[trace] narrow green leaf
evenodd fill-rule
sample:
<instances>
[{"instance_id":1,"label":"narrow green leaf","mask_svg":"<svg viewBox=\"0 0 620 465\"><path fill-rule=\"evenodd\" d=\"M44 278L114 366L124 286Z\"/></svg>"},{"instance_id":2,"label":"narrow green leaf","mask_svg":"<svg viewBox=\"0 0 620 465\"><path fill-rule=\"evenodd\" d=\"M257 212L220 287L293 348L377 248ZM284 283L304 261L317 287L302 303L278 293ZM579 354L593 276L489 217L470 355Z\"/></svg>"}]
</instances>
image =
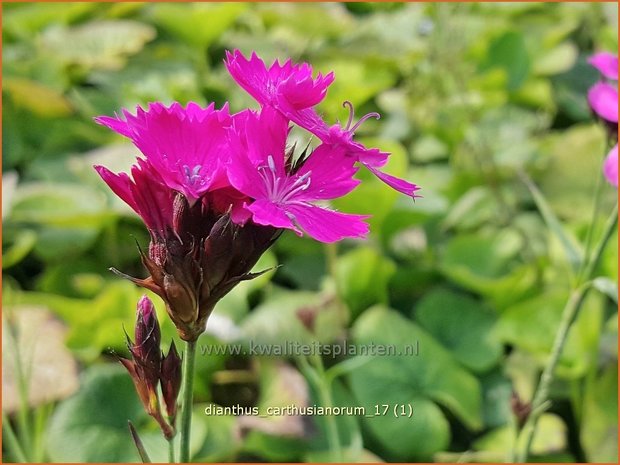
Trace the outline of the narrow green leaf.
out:
<instances>
[{"instance_id":1,"label":"narrow green leaf","mask_svg":"<svg viewBox=\"0 0 620 465\"><path fill-rule=\"evenodd\" d=\"M574 241L569 234L564 228L559 220L553 211L542 193L529 177L524 173L520 171L520 176L532 195L534 201L539 211L550 230L557 238L560 242L562 246L573 271L577 272L581 265L583 260L583 255Z\"/></svg>"}]
</instances>

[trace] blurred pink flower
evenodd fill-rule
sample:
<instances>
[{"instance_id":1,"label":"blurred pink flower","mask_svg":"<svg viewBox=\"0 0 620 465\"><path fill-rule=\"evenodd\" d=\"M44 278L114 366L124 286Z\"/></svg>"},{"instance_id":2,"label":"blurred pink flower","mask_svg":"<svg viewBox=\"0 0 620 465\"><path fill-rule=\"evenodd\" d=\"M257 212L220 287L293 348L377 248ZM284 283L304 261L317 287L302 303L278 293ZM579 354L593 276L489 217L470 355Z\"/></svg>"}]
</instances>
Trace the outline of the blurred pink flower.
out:
<instances>
[{"instance_id":1,"label":"blurred pink flower","mask_svg":"<svg viewBox=\"0 0 620 465\"><path fill-rule=\"evenodd\" d=\"M618 56L607 52L601 52L594 55L588 60L590 64L598 70L602 76L602 80L592 86L588 92L588 102L595 113L600 117L610 123L610 137L617 139L618 107L618 91L617 87L618 71ZM606 157L603 168L604 174L606 178L613 186L618 187L618 148L617 143ZM614 79L616 84L611 84Z\"/></svg>"},{"instance_id":2,"label":"blurred pink flower","mask_svg":"<svg viewBox=\"0 0 620 465\"><path fill-rule=\"evenodd\" d=\"M589 89L588 94L588 102L595 113L602 118L610 122L618 122L618 89L608 83L602 82L598 82Z\"/></svg>"},{"instance_id":3,"label":"blurred pink flower","mask_svg":"<svg viewBox=\"0 0 620 465\"><path fill-rule=\"evenodd\" d=\"M588 62L600 72L605 78L613 80L618 80L618 56L608 52L599 52L589 58Z\"/></svg>"},{"instance_id":4,"label":"blurred pink flower","mask_svg":"<svg viewBox=\"0 0 620 465\"><path fill-rule=\"evenodd\" d=\"M604 174L609 183L618 188L618 145L616 144L606 157L604 164Z\"/></svg>"}]
</instances>

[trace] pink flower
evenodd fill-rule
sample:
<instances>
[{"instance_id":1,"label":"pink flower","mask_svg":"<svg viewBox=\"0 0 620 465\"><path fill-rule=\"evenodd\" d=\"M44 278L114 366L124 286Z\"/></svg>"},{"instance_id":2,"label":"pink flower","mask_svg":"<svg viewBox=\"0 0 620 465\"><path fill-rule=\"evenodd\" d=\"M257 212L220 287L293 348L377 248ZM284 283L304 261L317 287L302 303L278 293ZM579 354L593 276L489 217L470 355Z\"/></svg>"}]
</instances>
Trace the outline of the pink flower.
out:
<instances>
[{"instance_id":1,"label":"pink flower","mask_svg":"<svg viewBox=\"0 0 620 465\"><path fill-rule=\"evenodd\" d=\"M595 113L600 117L610 123L616 123L618 122L618 94L617 83L613 84L609 81L618 79L618 60L617 56L607 52L601 52L594 55L589 59L589 63L597 69L602 75L603 79L591 87L588 92L588 102ZM613 186L618 187L618 146L616 144L606 157L603 168L603 171L606 178ZM610 137L617 139L617 124L613 124L609 126L610 132Z\"/></svg>"},{"instance_id":2,"label":"pink flower","mask_svg":"<svg viewBox=\"0 0 620 465\"><path fill-rule=\"evenodd\" d=\"M143 159L138 159L137 164L132 167L131 172L133 180L125 173L116 174L104 167L98 165L94 167L99 174L113 192L132 208L143 219L153 238L164 238L168 229L172 228L174 192L165 185L158 171Z\"/></svg>"},{"instance_id":3,"label":"pink flower","mask_svg":"<svg viewBox=\"0 0 620 465\"><path fill-rule=\"evenodd\" d=\"M618 145L616 144L606 157L604 164L604 174L609 183L618 188Z\"/></svg>"},{"instance_id":4,"label":"pink flower","mask_svg":"<svg viewBox=\"0 0 620 465\"><path fill-rule=\"evenodd\" d=\"M613 80L618 80L618 56L608 52L600 52L589 58L588 62L600 72L605 78Z\"/></svg>"},{"instance_id":5,"label":"pink flower","mask_svg":"<svg viewBox=\"0 0 620 465\"><path fill-rule=\"evenodd\" d=\"M363 122L372 117L379 119L380 115L374 112L365 115L353 125L354 111L351 102L345 101L343 106L348 107L350 112L347 124L343 127L339 124L328 126L314 109L295 110L291 108L285 108L285 115L297 124L315 135L325 144L337 150L343 150L346 155L361 163L382 181L394 189L411 197L415 197L418 186L383 172L378 169L386 164L390 154L375 148L368 148L353 139L355 131L360 127Z\"/></svg>"},{"instance_id":6,"label":"pink flower","mask_svg":"<svg viewBox=\"0 0 620 465\"><path fill-rule=\"evenodd\" d=\"M618 122L618 89L608 83L602 82L598 82L588 90L588 101L591 107L598 116L610 122Z\"/></svg>"},{"instance_id":7,"label":"pink flower","mask_svg":"<svg viewBox=\"0 0 620 465\"><path fill-rule=\"evenodd\" d=\"M286 140L288 132L288 122L283 116L267 105L258 113L248 110L235 116L231 134L231 163L228 170L229 180L236 189L255 200L247 206L255 223L293 230L300 235L302 230L321 242L333 242L348 237L365 237L368 232L368 225L364 222L365 216L341 213L314 204L314 201L332 199L345 195L357 186L359 181L353 178L357 170L352 159L333 147L322 144L307 157L296 165L286 153Z\"/></svg>"},{"instance_id":8,"label":"pink flower","mask_svg":"<svg viewBox=\"0 0 620 465\"><path fill-rule=\"evenodd\" d=\"M235 80L263 106L271 106L283 114L286 118L315 135L326 145L338 151L342 150L345 154L364 165L377 177L394 189L414 198L419 187L406 181L382 172L378 168L384 166L390 154L375 148L369 149L353 139L354 133L364 121L371 117L379 118L378 113L370 113L361 118L357 123L353 124L353 108L350 102L343 103L350 109L349 121L345 127L338 125L328 126L312 107L321 102L325 96L328 87L334 79L334 74L330 73L323 77L320 73L316 79L312 79L312 68L307 64L295 65L289 60L282 66L276 60L268 70L263 62L254 52L249 61L237 50L233 53L227 53L226 66Z\"/></svg>"},{"instance_id":9,"label":"pink flower","mask_svg":"<svg viewBox=\"0 0 620 465\"><path fill-rule=\"evenodd\" d=\"M333 71L324 76L319 72L316 78L312 78L312 68L308 63L293 64L290 59L281 65L277 60L267 69L265 64L254 52L248 61L238 49L231 53L227 51L225 64L230 73L237 83L262 105L270 105L277 108L279 102L284 102L289 106L296 109L301 109L311 107L321 102L325 97L327 89L334 79Z\"/></svg>"},{"instance_id":10,"label":"pink flower","mask_svg":"<svg viewBox=\"0 0 620 465\"><path fill-rule=\"evenodd\" d=\"M122 110L125 118L101 116L95 121L132 140L164 182L168 187L184 194L191 205L206 192L226 186L226 178L222 168L222 154L226 154L226 126L230 124L230 116L226 105L220 110L215 110L213 104L204 109L192 102L185 108L176 102L167 107L160 103L151 103L146 111L138 106L135 116L126 110Z\"/></svg>"}]
</instances>

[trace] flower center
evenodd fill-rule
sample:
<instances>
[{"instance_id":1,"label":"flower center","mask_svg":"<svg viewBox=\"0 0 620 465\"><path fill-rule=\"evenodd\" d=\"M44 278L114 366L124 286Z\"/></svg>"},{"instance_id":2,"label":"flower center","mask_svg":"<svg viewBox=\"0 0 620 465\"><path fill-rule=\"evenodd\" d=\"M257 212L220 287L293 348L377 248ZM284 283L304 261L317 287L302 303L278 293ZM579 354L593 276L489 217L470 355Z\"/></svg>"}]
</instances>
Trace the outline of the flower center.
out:
<instances>
[{"instance_id":1,"label":"flower center","mask_svg":"<svg viewBox=\"0 0 620 465\"><path fill-rule=\"evenodd\" d=\"M347 100L343 102L343 107L348 108L349 110L349 117L346 125L343 129L345 132L351 135L367 120L370 118L380 119L380 114L376 112L371 112L363 116L352 126L354 118L354 110L353 106L351 102Z\"/></svg>"},{"instance_id":2,"label":"flower center","mask_svg":"<svg viewBox=\"0 0 620 465\"><path fill-rule=\"evenodd\" d=\"M187 165L183 165L182 168L187 182L190 186L194 186L198 181L201 181L201 184L204 184L204 181L199 173L202 165L195 165L190 171L190 167Z\"/></svg>"},{"instance_id":3,"label":"flower center","mask_svg":"<svg viewBox=\"0 0 620 465\"><path fill-rule=\"evenodd\" d=\"M270 154L267 159L267 166L263 165L258 167L259 174L264 182L266 189L267 198L271 201L277 203L285 203L293 198L298 194L308 189L311 183L311 170L301 176L295 177L290 177L286 175L282 176L278 175L273 157Z\"/></svg>"}]
</instances>

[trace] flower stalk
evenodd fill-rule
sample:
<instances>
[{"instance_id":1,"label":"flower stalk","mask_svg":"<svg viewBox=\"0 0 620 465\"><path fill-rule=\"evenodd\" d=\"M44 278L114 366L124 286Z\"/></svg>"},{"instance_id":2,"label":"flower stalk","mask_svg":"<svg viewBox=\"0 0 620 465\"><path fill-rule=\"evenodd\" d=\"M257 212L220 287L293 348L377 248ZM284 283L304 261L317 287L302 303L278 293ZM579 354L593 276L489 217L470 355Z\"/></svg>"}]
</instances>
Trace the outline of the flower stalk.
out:
<instances>
[{"instance_id":1,"label":"flower stalk","mask_svg":"<svg viewBox=\"0 0 620 465\"><path fill-rule=\"evenodd\" d=\"M549 390L552 382L571 327L576 318L587 293L591 286L591 281L597 268L604 251L617 226L618 216L618 203L614 208L606 223L603 234L587 264L581 281L571 293L563 310L559 327L555 337L550 358L543 371L532 402L532 410L518 436L516 444L517 452L515 458L517 462L522 463L527 461L540 416L545 412L550 404L549 399Z\"/></svg>"},{"instance_id":2,"label":"flower stalk","mask_svg":"<svg viewBox=\"0 0 620 465\"><path fill-rule=\"evenodd\" d=\"M182 374L183 374L182 389L182 408L180 426L181 439L180 452L180 463L188 463L190 459L191 420L192 416L193 390L194 371L196 348L196 340L192 341L185 341L185 345Z\"/></svg>"}]
</instances>

